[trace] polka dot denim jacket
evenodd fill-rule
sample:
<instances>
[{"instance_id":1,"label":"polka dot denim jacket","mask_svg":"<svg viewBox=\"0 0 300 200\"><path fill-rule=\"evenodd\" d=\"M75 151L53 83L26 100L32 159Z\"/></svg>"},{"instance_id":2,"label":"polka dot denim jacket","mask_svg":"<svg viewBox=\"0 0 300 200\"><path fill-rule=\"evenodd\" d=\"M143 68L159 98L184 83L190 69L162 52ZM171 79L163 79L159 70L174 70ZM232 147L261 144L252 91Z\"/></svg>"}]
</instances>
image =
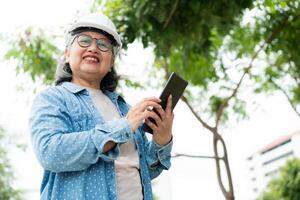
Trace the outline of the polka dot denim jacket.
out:
<instances>
[{"instance_id":1,"label":"polka dot denim jacket","mask_svg":"<svg viewBox=\"0 0 300 200\"><path fill-rule=\"evenodd\" d=\"M29 122L32 142L35 153L44 170L44 174L40 191L42 200L117 200L116 187L116 177L114 163L119 154L119 145L134 137L140 157L140 171L143 189L144 200L153 200L151 185L151 180L159 175L162 171L170 168L170 154L172 146L172 141L165 146L160 146L152 141L148 141L141 127L133 134L129 125L125 117L128 111L129 107L121 96L111 92L105 91L105 93L112 101L116 106L121 116L121 119L105 123L101 115L94 106L87 90L79 86L69 82L65 82L60 86L51 87L37 95L33 102ZM111 140L117 143L116 147L105 153L102 152L105 142Z\"/></svg>"}]
</instances>

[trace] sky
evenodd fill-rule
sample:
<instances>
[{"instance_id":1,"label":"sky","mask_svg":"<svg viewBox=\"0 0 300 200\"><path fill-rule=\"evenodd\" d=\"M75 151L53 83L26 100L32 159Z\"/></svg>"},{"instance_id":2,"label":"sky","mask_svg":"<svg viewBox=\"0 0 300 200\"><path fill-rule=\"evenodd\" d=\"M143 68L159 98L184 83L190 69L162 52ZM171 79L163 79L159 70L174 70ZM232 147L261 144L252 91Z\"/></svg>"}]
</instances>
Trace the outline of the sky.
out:
<instances>
[{"instance_id":1,"label":"sky","mask_svg":"<svg viewBox=\"0 0 300 200\"><path fill-rule=\"evenodd\" d=\"M281 135L289 134L300 129L300 119L289 106L285 98L279 94L268 97L264 96L256 97L257 102L261 105L259 109L250 111L251 119L239 122L233 122L223 132L223 136L227 145L235 192L236 200L247 200L248 189L246 175L246 158ZM12 61L8 62L1 58L5 52L1 47L0 56L0 89L2 93L0 100L0 123L16 139L8 141L12 144L24 143L28 148L24 151L11 147L9 153L18 180L15 185L25 190L28 200L39 199L38 191L42 175L42 170L35 158L31 148L27 124L27 120L33 96L32 89L38 85L34 85L26 75L16 75L14 68L16 63ZM87 12L91 1L87 0L50 0L29 0L25 1L11 0L1 4L0 11L0 33L9 34L28 26L42 27L51 30L56 30L61 34L65 31L61 28L72 22L76 14ZM159 178L154 180L154 191L160 200L205 199L224 200L218 185L214 160L185 158L173 158L171 169L163 173ZM174 111L175 119L173 127L174 139L173 152L200 155L213 155L212 134L202 127L192 115L184 103L179 102ZM151 66L154 59L150 49L143 49L141 44L136 43L130 46L126 54L122 56L120 74L124 74L137 80L141 80L143 76ZM146 90L136 95L136 91L129 89L124 91L125 96L128 102L133 105L142 98L147 96L158 95L160 91Z\"/></svg>"}]
</instances>

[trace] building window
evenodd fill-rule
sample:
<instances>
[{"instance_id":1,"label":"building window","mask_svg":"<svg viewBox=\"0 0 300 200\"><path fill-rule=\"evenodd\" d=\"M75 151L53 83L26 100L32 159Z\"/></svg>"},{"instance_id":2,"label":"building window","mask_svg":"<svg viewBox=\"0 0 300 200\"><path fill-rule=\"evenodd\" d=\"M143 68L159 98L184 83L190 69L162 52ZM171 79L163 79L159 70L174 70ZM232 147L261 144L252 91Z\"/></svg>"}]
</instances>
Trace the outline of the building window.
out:
<instances>
[{"instance_id":1,"label":"building window","mask_svg":"<svg viewBox=\"0 0 300 200\"><path fill-rule=\"evenodd\" d=\"M266 177L271 176L271 177L277 174L279 171L278 169L271 171L265 174Z\"/></svg>"},{"instance_id":2,"label":"building window","mask_svg":"<svg viewBox=\"0 0 300 200\"><path fill-rule=\"evenodd\" d=\"M290 156L294 154L293 151L290 151L286 153L276 157L263 163L263 165L267 165L280 159Z\"/></svg>"}]
</instances>

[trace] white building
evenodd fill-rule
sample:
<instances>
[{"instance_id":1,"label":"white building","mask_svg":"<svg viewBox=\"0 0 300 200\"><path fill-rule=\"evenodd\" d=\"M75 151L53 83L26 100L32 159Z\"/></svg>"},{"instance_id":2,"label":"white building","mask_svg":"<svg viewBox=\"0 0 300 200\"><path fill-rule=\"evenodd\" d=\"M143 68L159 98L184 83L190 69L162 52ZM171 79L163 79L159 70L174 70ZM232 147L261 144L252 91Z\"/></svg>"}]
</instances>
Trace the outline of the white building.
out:
<instances>
[{"instance_id":1,"label":"white building","mask_svg":"<svg viewBox=\"0 0 300 200\"><path fill-rule=\"evenodd\" d=\"M289 135L283 136L275 140L258 151L251 156L247 158L248 175L249 183L249 190L251 190L251 195L248 199L255 200L258 195L266 188L268 182L273 178L279 175L279 169L285 164L287 160L293 157L300 157L300 131L295 132Z\"/></svg>"}]
</instances>

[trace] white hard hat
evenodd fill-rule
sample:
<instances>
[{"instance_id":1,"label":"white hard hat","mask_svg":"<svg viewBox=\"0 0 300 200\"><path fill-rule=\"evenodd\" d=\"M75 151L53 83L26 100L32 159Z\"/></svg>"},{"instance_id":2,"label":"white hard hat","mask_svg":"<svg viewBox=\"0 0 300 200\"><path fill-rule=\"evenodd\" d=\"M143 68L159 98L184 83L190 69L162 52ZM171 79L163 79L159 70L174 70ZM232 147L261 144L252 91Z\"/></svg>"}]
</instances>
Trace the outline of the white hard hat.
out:
<instances>
[{"instance_id":1,"label":"white hard hat","mask_svg":"<svg viewBox=\"0 0 300 200\"><path fill-rule=\"evenodd\" d=\"M79 17L77 21L73 24L72 25L68 32L70 35L74 31L81 28L92 28L101 30L107 33L113 37L117 43L120 48L122 45L121 38L117 31L116 27L115 26L111 20L106 16L102 14L98 13L93 13L91 14L85 15L81 17Z\"/></svg>"}]
</instances>

